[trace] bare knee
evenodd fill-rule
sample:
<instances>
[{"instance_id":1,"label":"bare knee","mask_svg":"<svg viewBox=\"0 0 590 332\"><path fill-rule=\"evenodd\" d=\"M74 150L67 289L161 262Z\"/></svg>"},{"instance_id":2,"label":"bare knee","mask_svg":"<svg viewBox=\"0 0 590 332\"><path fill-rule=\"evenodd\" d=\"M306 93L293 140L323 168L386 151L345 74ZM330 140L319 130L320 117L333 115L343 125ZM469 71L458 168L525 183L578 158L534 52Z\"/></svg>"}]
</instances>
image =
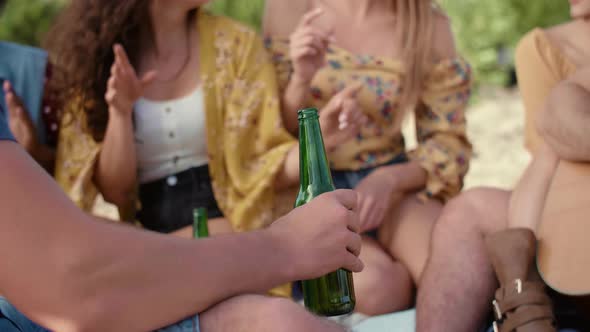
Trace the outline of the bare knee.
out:
<instances>
[{"instance_id":1,"label":"bare knee","mask_svg":"<svg viewBox=\"0 0 590 332\"><path fill-rule=\"evenodd\" d=\"M407 269L401 263L392 261L387 264L381 264L371 267L372 273L369 275L355 277L355 286L357 302L356 303L356 310L364 314L372 316L379 315L404 310L410 307L413 303L414 287L412 279Z\"/></svg>"},{"instance_id":2,"label":"bare knee","mask_svg":"<svg viewBox=\"0 0 590 332\"><path fill-rule=\"evenodd\" d=\"M507 224L508 203L510 198L510 192L495 189L481 188L475 188L464 192L446 204L435 226L434 233L434 237L449 235L456 232L463 233L467 232L472 233L478 233L482 236L488 234L504 229Z\"/></svg>"},{"instance_id":3,"label":"bare knee","mask_svg":"<svg viewBox=\"0 0 590 332\"><path fill-rule=\"evenodd\" d=\"M232 331L236 332L257 331L263 332L280 331L292 332L299 331L332 331L330 323L315 317L309 313L302 307L289 299L256 295L246 295L233 298L223 302L209 310L201 315L201 326L203 331L213 332L218 331ZM339 331L338 328L333 331Z\"/></svg>"}]
</instances>

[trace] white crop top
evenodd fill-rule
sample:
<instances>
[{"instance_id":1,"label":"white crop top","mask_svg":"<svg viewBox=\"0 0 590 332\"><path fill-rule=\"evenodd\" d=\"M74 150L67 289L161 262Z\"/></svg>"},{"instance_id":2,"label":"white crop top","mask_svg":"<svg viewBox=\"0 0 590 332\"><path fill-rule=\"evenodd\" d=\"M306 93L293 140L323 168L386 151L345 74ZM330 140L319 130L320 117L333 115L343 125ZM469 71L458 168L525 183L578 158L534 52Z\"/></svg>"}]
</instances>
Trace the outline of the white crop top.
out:
<instances>
[{"instance_id":1,"label":"white crop top","mask_svg":"<svg viewBox=\"0 0 590 332\"><path fill-rule=\"evenodd\" d=\"M137 101L134 108L135 137L139 182L144 183L165 178L174 174L196 167L208 164L204 102L202 89L198 88L187 96L177 99L166 101L153 101L142 98Z\"/></svg>"}]
</instances>

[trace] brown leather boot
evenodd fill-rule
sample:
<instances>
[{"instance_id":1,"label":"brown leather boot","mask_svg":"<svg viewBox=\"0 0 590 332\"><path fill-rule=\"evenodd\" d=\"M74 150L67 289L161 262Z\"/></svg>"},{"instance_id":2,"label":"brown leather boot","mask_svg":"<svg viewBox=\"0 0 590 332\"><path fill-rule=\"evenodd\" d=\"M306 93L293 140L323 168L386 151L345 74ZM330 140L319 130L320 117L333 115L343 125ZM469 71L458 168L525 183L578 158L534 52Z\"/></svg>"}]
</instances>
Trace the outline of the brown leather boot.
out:
<instances>
[{"instance_id":1,"label":"brown leather boot","mask_svg":"<svg viewBox=\"0 0 590 332\"><path fill-rule=\"evenodd\" d=\"M532 230L519 228L517 229L510 229L496 233L486 238L486 244L491 261L501 287L496 291L493 303L494 313L497 319L494 323L494 332L551 332L556 331L554 324L554 317L550 298L545 292L545 286L538 274L535 263L536 249L536 239Z\"/></svg>"}]
</instances>

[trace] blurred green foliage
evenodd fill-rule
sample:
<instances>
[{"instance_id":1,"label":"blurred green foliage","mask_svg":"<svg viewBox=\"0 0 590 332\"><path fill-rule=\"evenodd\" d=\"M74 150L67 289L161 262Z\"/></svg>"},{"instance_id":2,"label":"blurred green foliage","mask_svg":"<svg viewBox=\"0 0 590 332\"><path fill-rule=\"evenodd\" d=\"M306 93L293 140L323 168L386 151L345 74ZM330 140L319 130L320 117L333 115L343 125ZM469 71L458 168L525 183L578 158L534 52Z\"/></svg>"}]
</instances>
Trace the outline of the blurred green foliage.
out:
<instances>
[{"instance_id":1,"label":"blurred green foliage","mask_svg":"<svg viewBox=\"0 0 590 332\"><path fill-rule=\"evenodd\" d=\"M209 4L209 8L215 13L225 15L245 23L260 31L261 24L264 11L264 0L214 0ZM298 0L290 0L293 1L300 1Z\"/></svg>"},{"instance_id":2,"label":"blurred green foliage","mask_svg":"<svg viewBox=\"0 0 590 332\"><path fill-rule=\"evenodd\" d=\"M535 27L546 27L568 20L568 2L564 0L438 0L451 18L461 52L469 59L474 66L480 82L487 83L503 84L507 81L512 63L511 55L518 40L528 31ZM65 0L8 0L6 7L0 17L0 39L16 41L28 44L37 45L64 1ZM213 0L208 6L216 13L226 15L246 23L259 30L264 10L264 0Z\"/></svg>"},{"instance_id":3,"label":"blurred green foliage","mask_svg":"<svg viewBox=\"0 0 590 332\"><path fill-rule=\"evenodd\" d=\"M7 0L5 6L0 14L0 40L5 40L38 46L44 34L48 29L59 12L63 5L64 1L34 0Z\"/></svg>"},{"instance_id":4,"label":"blurred green foliage","mask_svg":"<svg viewBox=\"0 0 590 332\"><path fill-rule=\"evenodd\" d=\"M489 83L504 84L508 78L508 70L513 63L512 54L517 43L527 32L536 27L547 27L569 20L569 6L567 0L439 0L440 3L452 19L453 28L456 34L460 51L472 62L480 81ZM505 53L502 57L499 53Z\"/></svg>"}]
</instances>

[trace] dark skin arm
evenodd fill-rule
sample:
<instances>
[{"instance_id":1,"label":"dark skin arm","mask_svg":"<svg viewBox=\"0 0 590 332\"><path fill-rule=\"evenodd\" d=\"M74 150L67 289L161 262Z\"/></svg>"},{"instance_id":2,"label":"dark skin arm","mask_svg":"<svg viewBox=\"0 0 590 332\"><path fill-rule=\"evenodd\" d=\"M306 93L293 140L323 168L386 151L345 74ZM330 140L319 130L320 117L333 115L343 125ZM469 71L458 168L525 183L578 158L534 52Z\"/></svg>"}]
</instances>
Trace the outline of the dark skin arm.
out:
<instances>
[{"instance_id":1,"label":"dark skin arm","mask_svg":"<svg viewBox=\"0 0 590 332\"><path fill-rule=\"evenodd\" d=\"M50 329L63 332L92 330L103 331L135 330L140 331L154 330L206 309L223 300L239 294L261 292L287 281L317 277L341 266L358 272L363 266L357 256L360 250L356 196L352 191L339 191L320 197L302 209L297 209L265 231L231 235L196 241L187 240L107 223L85 214L70 201L46 173L42 171L18 145L12 142L0 141L1 182L0 199L0 252L11 253L0 258L0 293L6 296L29 317ZM327 223L315 222L319 217Z\"/></svg>"}]
</instances>

